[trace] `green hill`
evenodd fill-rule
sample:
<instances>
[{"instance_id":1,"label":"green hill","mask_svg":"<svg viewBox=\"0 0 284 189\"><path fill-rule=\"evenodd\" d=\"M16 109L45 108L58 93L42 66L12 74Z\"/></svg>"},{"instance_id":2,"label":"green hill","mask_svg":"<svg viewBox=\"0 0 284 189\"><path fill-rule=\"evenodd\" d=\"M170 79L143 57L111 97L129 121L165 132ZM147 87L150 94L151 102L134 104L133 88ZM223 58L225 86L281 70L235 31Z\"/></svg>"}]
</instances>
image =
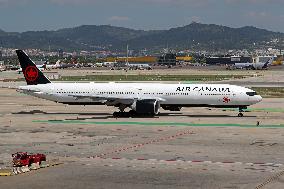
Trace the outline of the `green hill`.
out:
<instances>
[{"instance_id":1,"label":"green hill","mask_svg":"<svg viewBox=\"0 0 284 189\"><path fill-rule=\"evenodd\" d=\"M120 27L105 25L98 26L94 25L85 25L73 28L62 29L55 31L32 31L20 33L10 33L0 30L0 46L4 47L21 48L32 48L47 49L50 47L55 50L60 48L66 50L88 50L101 49L120 50L125 49L126 44L130 45L132 49L159 49L164 48L167 46L177 49L183 49L185 48L205 50L211 49L215 50L220 49L247 49L255 47L267 47L267 43L274 39L284 40L284 33L274 32L249 26L240 28L232 28L224 26L209 24L192 23L188 25L167 30L157 30L151 31L137 30Z\"/></svg>"}]
</instances>

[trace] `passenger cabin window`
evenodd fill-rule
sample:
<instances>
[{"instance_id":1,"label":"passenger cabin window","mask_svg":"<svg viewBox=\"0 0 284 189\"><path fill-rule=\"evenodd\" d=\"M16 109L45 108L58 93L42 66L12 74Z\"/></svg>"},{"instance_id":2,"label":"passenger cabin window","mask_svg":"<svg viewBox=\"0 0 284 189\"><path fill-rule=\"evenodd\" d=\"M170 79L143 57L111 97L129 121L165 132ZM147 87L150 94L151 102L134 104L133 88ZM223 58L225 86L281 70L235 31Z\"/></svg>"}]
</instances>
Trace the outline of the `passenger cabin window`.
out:
<instances>
[{"instance_id":1,"label":"passenger cabin window","mask_svg":"<svg viewBox=\"0 0 284 189\"><path fill-rule=\"evenodd\" d=\"M247 92L245 93L249 96L254 96L258 94L255 92Z\"/></svg>"}]
</instances>

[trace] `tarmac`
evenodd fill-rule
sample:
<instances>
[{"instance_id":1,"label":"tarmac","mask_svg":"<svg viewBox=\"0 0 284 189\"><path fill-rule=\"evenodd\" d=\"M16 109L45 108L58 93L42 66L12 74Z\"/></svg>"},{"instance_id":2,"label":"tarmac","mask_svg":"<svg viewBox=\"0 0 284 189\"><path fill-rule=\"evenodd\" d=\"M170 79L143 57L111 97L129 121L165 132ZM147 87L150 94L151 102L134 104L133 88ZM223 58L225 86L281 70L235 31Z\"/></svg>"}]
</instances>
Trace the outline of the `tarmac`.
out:
<instances>
[{"instance_id":1,"label":"tarmac","mask_svg":"<svg viewBox=\"0 0 284 189\"><path fill-rule=\"evenodd\" d=\"M112 113L117 110L111 107L101 106L68 106L36 98L18 93L14 89L0 88L0 168L6 168L11 166L11 154L20 151L44 153L51 159L58 159L65 164L10 177L0 177L0 189L35 188L71 188L159 188L184 188L188 189L203 188L215 189L220 188L232 189L237 188L268 188L279 189L284 187L284 140L284 99L278 98L266 98L260 103L250 107L249 112L245 112L245 117L237 117L238 112L232 109L185 108L180 112L162 111L158 117L150 118L113 118Z\"/></svg>"}]
</instances>

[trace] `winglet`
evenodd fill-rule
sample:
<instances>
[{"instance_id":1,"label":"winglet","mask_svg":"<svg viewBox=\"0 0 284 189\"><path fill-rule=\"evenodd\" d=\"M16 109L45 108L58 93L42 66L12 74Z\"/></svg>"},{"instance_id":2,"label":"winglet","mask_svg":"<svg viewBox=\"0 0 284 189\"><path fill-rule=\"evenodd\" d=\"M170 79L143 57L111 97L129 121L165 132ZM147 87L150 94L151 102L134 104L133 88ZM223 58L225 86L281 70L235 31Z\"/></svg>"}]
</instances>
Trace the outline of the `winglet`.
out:
<instances>
[{"instance_id":1,"label":"winglet","mask_svg":"<svg viewBox=\"0 0 284 189\"><path fill-rule=\"evenodd\" d=\"M46 84L51 83L37 67L35 63L31 60L25 52L21 50L16 50L17 55L23 72L27 85L31 85Z\"/></svg>"}]
</instances>

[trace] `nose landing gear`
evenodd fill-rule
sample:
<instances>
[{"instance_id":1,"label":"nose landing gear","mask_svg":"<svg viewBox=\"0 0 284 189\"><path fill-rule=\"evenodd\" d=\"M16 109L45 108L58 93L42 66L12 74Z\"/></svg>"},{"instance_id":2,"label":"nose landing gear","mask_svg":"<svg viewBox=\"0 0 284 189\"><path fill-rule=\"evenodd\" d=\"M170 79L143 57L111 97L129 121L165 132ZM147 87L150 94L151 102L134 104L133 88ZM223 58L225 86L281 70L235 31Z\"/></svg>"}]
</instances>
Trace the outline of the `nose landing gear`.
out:
<instances>
[{"instance_id":1,"label":"nose landing gear","mask_svg":"<svg viewBox=\"0 0 284 189\"><path fill-rule=\"evenodd\" d=\"M244 116L242 112L241 111L238 115L238 117L243 117Z\"/></svg>"},{"instance_id":2,"label":"nose landing gear","mask_svg":"<svg viewBox=\"0 0 284 189\"><path fill-rule=\"evenodd\" d=\"M243 117L244 116L243 112L245 111L243 110L248 108L246 107L239 107L239 112L238 117Z\"/></svg>"}]
</instances>

